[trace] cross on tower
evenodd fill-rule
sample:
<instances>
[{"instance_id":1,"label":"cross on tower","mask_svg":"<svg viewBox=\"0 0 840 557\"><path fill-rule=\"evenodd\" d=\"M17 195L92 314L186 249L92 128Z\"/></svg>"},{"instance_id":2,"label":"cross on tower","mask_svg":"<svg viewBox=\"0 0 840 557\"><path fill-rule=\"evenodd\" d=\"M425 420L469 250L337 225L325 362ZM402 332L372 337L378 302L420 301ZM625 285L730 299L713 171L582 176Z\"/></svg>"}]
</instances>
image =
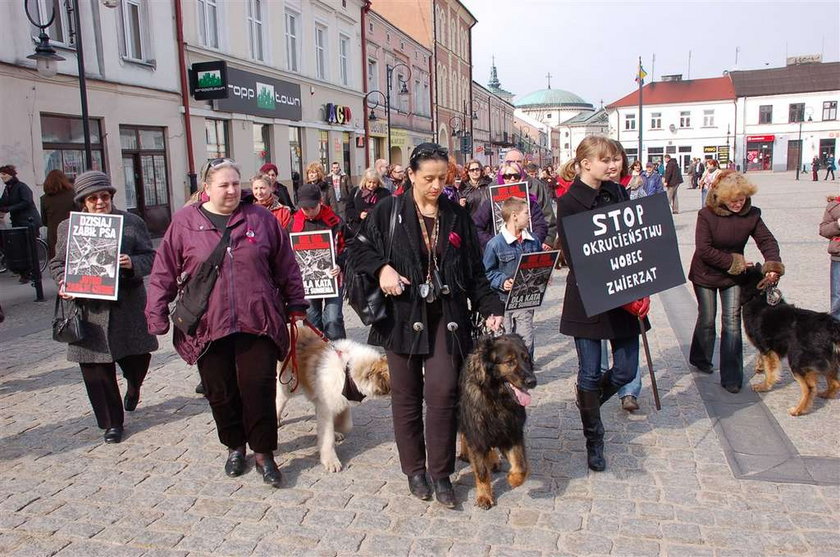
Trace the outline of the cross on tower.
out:
<instances>
[{"instance_id":1,"label":"cross on tower","mask_svg":"<svg viewBox=\"0 0 840 557\"><path fill-rule=\"evenodd\" d=\"M548 81L548 89L552 88L551 87L550 81L552 76L549 71L549 73L546 76L546 77Z\"/></svg>"}]
</instances>

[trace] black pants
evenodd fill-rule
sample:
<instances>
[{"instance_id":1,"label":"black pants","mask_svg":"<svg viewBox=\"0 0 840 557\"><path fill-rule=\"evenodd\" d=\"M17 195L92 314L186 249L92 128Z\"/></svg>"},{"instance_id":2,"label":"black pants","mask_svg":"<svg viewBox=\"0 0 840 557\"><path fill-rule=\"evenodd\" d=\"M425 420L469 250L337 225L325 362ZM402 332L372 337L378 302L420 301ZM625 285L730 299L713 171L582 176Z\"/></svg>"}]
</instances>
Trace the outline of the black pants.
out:
<instances>
[{"instance_id":1,"label":"black pants","mask_svg":"<svg viewBox=\"0 0 840 557\"><path fill-rule=\"evenodd\" d=\"M277 449L276 383L277 349L273 341L268 337L242 333L237 333L212 342L205 353L198 361L198 368L217 428L219 440L230 449L248 444L255 453L270 453Z\"/></svg>"},{"instance_id":2,"label":"black pants","mask_svg":"<svg viewBox=\"0 0 840 557\"><path fill-rule=\"evenodd\" d=\"M454 473L457 423L458 384L461 356L451 355L447 352L445 324L441 318L430 324L430 332L434 340L429 356L409 356L386 351L390 371L392 412L395 437L403 473L413 475L425 473L427 451L429 473L434 480L445 478ZM426 404L426 420L424 437L423 406L424 399Z\"/></svg>"},{"instance_id":3,"label":"black pants","mask_svg":"<svg viewBox=\"0 0 840 557\"><path fill-rule=\"evenodd\" d=\"M130 389L139 389L148 370L151 354L143 354L127 356L114 362L104 363L79 363L82 373L86 389L99 427L105 429L122 426L124 422L123 404L116 378L116 364L119 365L128 384Z\"/></svg>"}]
</instances>

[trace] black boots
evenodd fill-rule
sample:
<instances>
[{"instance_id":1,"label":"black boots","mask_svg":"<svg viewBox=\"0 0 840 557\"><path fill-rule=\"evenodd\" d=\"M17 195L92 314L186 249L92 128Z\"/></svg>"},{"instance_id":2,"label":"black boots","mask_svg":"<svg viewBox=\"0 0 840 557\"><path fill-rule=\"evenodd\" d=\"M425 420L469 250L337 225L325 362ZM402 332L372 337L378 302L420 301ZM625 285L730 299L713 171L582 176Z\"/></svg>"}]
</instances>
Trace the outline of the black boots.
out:
<instances>
[{"instance_id":1,"label":"black boots","mask_svg":"<svg viewBox=\"0 0 840 557\"><path fill-rule=\"evenodd\" d=\"M604 428L600 417L601 396L600 392L582 390L578 386L577 393L577 403L580 413L583 431L586 442L588 467L594 471L603 471L607 467L604 455Z\"/></svg>"},{"instance_id":2,"label":"black boots","mask_svg":"<svg viewBox=\"0 0 840 557\"><path fill-rule=\"evenodd\" d=\"M414 496L422 500L427 501L431 499L432 491L426 477L425 473L413 475L408 477L408 482L410 493Z\"/></svg>"}]
</instances>

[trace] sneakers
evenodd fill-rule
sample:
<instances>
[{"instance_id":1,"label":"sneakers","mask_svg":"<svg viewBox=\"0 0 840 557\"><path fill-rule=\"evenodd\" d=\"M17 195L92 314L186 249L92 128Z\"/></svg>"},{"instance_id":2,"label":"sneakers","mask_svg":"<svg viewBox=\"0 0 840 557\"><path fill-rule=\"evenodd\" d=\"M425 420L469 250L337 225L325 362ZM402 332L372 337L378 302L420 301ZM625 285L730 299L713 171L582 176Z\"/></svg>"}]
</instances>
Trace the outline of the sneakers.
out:
<instances>
[{"instance_id":1,"label":"sneakers","mask_svg":"<svg viewBox=\"0 0 840 557\"><path fill-rule=\"evenodd\" d=\"M622 397L621 398L621 405L623 410L630 412L634 412L640 408L636 397L632 395L627 395Z\"/></svg>"}]
</instances>

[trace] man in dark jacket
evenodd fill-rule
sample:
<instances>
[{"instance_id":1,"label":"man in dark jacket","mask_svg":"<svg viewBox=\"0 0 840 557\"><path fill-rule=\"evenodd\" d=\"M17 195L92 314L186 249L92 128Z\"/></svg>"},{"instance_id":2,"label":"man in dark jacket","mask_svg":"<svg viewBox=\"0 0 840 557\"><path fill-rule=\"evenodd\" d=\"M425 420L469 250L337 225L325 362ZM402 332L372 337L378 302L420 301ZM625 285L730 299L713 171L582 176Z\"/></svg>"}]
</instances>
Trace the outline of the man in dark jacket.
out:
<instances>
[{"instance_id":1,"label":"man in dark jacket","mask_svg":"<svg viewBox=\"0 0 840 557\"><path fill-rule=\"evenodd\" d=\"M683 177L676 160L666 153L665 158L666 167L663 179L663 184L666 188L668 198L673 214L679 214L677 191L679 186L683 181Z\"/></svg>"},{"instance_id":2,"label":"man in dark jacket","mask_svg":"<svg viewBox=\"0 0 840 557\"><path fill-rule=\"evenodd\" d=\"M331 166L331 172L327 175L326 180L332 184L334 194L338 207L339 216L343 219L347 219L346 211L347 203L350 197L352 187L350 183L350 177L342 170L339 162L334 161Z\"/></svg>"}]
</instances>

